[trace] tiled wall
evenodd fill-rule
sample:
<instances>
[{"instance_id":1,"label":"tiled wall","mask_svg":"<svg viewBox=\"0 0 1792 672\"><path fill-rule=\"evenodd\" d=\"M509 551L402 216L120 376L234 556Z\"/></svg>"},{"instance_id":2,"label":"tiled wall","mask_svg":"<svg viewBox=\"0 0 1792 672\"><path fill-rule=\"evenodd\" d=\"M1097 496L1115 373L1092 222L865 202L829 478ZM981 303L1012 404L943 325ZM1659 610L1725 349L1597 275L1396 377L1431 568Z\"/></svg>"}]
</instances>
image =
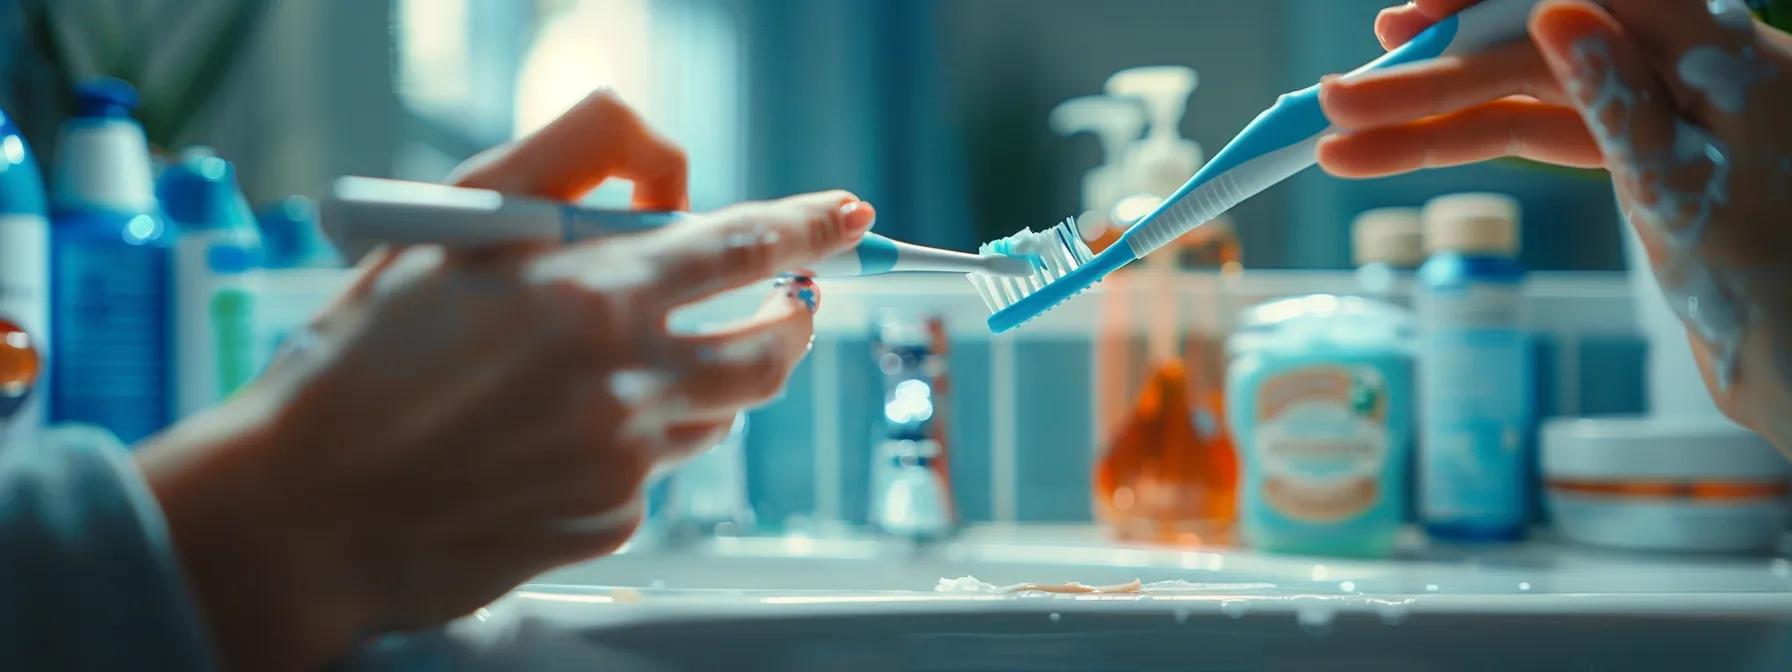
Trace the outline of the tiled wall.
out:
<instances>
[{"instance_id":1,"label":"tiled wall","mask_svg":"<svg viewBox=\"0 0 1792 672\"><path fill-rule=\"evenodd\" d=\"M944 317L952 338L948 362L952 385L947 417L952 483L963 517L970 521L1083 521L1091 517L1090 473L1100 445L1092 396L1098 371L1091 338L1098 329L1138 329L1137 325L1102 324L1103 302L1140 289L1111 282L1104 292L1084 296L1009 335L992 337L981 323L987 312L959 278L828 283L815 349L780 400L753 413L748 441L749 488L760 522L775 526L793 516L863 523L868 503L868 463L881 395L867 329L885 309L909 316L932 314ZM1539 401L1548 416L1633 413L1643 411L1645 344L1634 332L1628 289L1621 274L1536 274L1527 289L1533 329L1538 333ZM1208 276L1178 279L1176 303L1182 306L1248 305L1268 298L1348 288L1349 274L1330 272L1262 272L1225 285ZM1225 331L1228 311L1182 310L1181 329L1218 335Z\"/></svg>"}]
</instances>

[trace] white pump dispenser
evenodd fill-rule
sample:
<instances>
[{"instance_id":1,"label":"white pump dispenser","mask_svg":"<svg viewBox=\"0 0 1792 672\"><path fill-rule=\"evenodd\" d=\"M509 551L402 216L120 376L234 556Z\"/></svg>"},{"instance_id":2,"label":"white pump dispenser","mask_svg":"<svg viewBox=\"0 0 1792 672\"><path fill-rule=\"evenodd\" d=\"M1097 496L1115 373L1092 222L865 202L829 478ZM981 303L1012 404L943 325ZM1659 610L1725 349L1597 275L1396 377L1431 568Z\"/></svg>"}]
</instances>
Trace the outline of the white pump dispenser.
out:
<instances>
[{"instance_id":1,"label":"white pump dispenser","mask_svg":"<svg viewBox=\"0 0 1792 672\"><path fill-rule=\"evenodd\" d=\"M1138 139L1145 125L1144 112L1135 101L1107 96L1096 95L1070 99L1058 105L1050 114L1049 123L1054 132L1066 137L1086 132L1096 135L1103 147L1103 163L1087 172L1083 180L1081 194L1083 211L1096 215L1079 217L1083 235L1090 240L1099 237L1109 225L1107 214L1118 200L1132 193L1125 176L1127 153Z\"/></svg>"},{"instance_id":2,"label":"white pump dispenser","mask_svg":"<svg viewBox=\"0 0 1792 672\"><path fill-rule=\"evenodd\" d=\"M1133 174L1129 178L1132 193L1149 193L1163 199L1180 188L1203 164L1206 155L1200 145L1180 135L1180 125L1186 113L1188 102L1198 84L1198 75L1194 69L1183 66L1145 66L1120 71L1109 77L1105 89L1113 97L1138 99L1143 105L1149 117L1149 132L1130 155L1126 169Z\"/></svg>"}]
</instances>

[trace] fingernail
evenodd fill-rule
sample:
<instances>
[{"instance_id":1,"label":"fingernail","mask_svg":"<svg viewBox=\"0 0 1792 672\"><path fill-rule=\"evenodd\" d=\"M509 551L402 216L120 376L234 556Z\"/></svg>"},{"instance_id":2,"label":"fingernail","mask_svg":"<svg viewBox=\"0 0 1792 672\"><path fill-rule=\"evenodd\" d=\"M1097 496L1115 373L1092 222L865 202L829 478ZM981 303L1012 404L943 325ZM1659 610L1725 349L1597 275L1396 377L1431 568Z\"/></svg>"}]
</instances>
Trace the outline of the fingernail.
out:
<instances>
[{"instance_id":1,"label":"fingernail","mask_svg":"<svg viewBox=\"0 0 1792 672\"><path fill-rule=\"evenodd\" d=\"M856 232L870 229L875 220L875 213L868 203L861 200L854 200L840 206L838 211L841 218L848 228Z\"/></svg>"},{"instance_id":2,"label":"fingernail","mask_svg":"<svg viewBox=\"0 0 1792 672\"><path fill-rule=\"evenodd\" d=\"M789 300L799 303L812 314L819 310L821 298L819 286L809 277L789 274L779 277L773 286L784 291Z\"/></svg>"}]
</instances>

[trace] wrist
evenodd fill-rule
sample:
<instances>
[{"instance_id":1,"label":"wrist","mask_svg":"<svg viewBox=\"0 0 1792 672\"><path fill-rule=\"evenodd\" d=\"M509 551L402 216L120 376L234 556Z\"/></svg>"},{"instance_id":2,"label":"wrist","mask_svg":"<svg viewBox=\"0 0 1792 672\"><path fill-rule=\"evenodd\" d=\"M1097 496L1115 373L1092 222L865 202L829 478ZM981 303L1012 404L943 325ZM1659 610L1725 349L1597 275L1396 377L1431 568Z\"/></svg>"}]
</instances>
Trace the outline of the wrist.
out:
<instances>
[{"instance_id":1,"label":"wrist","mask_svg":"<svg viewBox=\"0 0 1792 672\"><path fill-rule=\"evenodd\" d=\"M220 658L231 669L315 669L347 652L373 619L348 587L342 552L335 547L326 522L302 500L320 496L291 489L277 479L291 476L274 467L286 449L275 413L257 413L252 399L240 398L223 407L194 418L144 444L136 459L167 520L177 561Z\"/></svg>"}]
</instances>

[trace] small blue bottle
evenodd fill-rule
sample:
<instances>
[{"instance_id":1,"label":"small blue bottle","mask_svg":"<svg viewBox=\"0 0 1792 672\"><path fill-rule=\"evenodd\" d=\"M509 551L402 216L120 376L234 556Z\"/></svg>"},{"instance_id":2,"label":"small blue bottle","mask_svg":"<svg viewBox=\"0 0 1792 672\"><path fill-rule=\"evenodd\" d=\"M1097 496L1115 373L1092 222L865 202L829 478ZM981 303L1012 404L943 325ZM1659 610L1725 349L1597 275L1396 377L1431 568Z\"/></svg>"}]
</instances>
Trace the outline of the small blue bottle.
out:
<instances>
[{"instance_id":1,"label":"small blue bottle","mask_svg":"<svg viewBox=\"0 0 1792 672\"><path fill-rule=\"evenodd\" d=\"M102 78L78 86L76 115L63 124L52 188L51 278L52 350L51 416L54 421L91 424L107 429L128 445L163 429L171 415L171 330L169 320L170 258L174 235L158 212L146 139L131 113L136 103L136 92L125 82Z\"/></svg>"},{"instance_id":2,"label":"small blue bottle","mask_svg":"<svg viewBox=\"0 0 1792 672\"><path fill-rule=\"evenodd\" d=\"M22 342L34 350L38 360L46 356L49 322L48 257L49 235L43 180L34 156L11 118L0 112L0 322L7 322L23 332ZM38 372L18 390L0 389L0 448L41 428L44 418L43 389L45 376ZM20 343L9 342L0 346L23 347ZM15 402L19 407L7 408Z\"/></svg>"},{"instance_id":3,"label":"small blue bottle","mask_svg":"<svg viewBox=\"0 0 1792 672\"><path fill-rule=\"evenodd\" d=\"M1517 259L1519 210L1516 200L1500 194L1470 193L1434 198L1424 209L1425 243L1432 256L1420 269L1415 300L1420 326L1420 388L1419 515L1428 532L1436 538L1472 541L1500 541L1521 539L1528 523L1533 419L1535 402L1522 297L1524 269Z\"/></svg>"}]
</instances>

